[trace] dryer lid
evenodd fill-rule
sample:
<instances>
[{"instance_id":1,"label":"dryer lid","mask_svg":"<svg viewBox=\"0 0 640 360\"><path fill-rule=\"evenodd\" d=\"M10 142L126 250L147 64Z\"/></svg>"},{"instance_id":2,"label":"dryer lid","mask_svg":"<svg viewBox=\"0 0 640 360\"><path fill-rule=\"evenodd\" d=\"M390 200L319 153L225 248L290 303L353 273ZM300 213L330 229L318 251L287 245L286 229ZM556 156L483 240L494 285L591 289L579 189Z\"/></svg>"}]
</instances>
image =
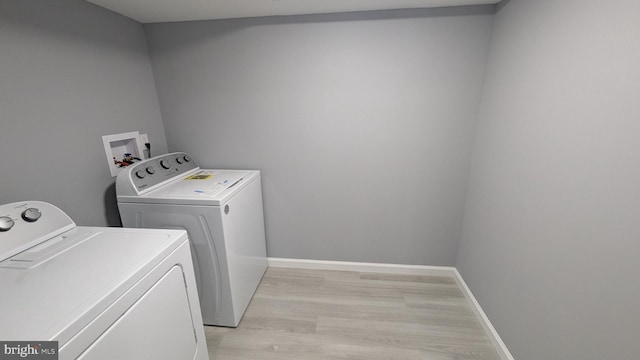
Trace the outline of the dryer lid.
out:
<instances>
[{"instance_id":1,"label":"dryer lid","mask_svg":"<svg viewBox=\"0 0 640 360\"><path fill-rule=\"evenodd\" d=\"M151 203L180 204L220 205L228 200L250 182L259 177L260 172L256 170L226 170L202 169L196 172L186 175L179 180L173 181L155 190L139 196L118 196L119 203L126 202Z\"/></svg>"},{"instance_id":2,"label":"dryer lid","mask_svg":"<svg viewBox=\"0 0 640 360\"><path fill-rule=\"evenodd\" d=\"M58 340L61 346L121 296L187 238L185 230L160 230L77 227L69 231L5 260L0 263L0 285L2 289L2 305L0 309L0 338L6 340Z\"/></svg>"}]
</instances>

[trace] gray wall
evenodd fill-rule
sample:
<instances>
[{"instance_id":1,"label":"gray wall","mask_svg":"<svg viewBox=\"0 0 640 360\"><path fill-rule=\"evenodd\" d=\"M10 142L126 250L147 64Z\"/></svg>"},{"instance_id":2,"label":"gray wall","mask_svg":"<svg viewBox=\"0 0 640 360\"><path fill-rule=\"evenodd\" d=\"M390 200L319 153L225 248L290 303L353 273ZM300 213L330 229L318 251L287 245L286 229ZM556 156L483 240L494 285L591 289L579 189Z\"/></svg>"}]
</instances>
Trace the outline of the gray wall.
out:
<instances>
[{"instance_id":1,"label":"gray wall","mask_svg":"<svg viewBox=\"0 0 640 360\"><path fill-rule=\"evenodd\" d=\"M142 25L119 15L80 0L1 0L0 6L0 145L2 180L0 184L0 203L27 200L44 200L59 206L81 225L118 225L119 221L112 184L101 136L137 130L148 133L156 152L166 152L166 142Z\"/></svg>"},{"instance_id":2,"label":"gray wall","mask_svg":"<svg viewBox=\"0 0 640 360\"><path fill-rule=\"evenodd\" d=\"M188 151L204 167L229 168L253 168L262 169L269 256L413 264L454 265L460 233L473 127L488 49L493 6L449 9L376 12L311 16L154 24L145 26L170 151Z\"/></svg>"},{"instance_id":3,"label":"gray wall","mask_svg":"<svg viewBox=\"0 0 640 360\"><path fill-rule=\"evenodd\" d=\"M491 54L478 126L464 226L457 266L517 360L561 359L598 360L607 359L637 359L640 353L640 289L638 285L640 242L640 65L640 1L622 0L614 4L595 0L512 0L498 12L495 19Z\"/></svg>"}]
</instances>

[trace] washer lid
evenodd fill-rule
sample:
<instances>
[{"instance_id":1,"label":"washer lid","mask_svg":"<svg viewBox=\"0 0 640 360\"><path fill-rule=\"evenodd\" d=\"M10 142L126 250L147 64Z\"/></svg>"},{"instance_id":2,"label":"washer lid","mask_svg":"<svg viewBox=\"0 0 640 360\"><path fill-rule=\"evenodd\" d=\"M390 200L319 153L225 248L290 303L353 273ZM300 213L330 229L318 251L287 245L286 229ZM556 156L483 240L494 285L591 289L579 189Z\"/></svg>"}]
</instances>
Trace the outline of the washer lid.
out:
<instances>
[{"instance_id":1,"label":"washer lid","mask_svg":"<svg viewBox=\"0 0 640 360\"><path fill-rule=\"evenodd\" d=\"M14 256L0 263L0 287L3 291L0 309L0 340L57 340L63 345L130 288L187 238L185 230L161 230L77 227L72 230Z\"/></svg>"},{"instance_id":2,"label":"washer lid","mask_svg":"<svg viewBox=\"0 0 640 360\"><path fill-rule=\"evenodd\" d=\"M119 202L155 203L207 205L218 205L222 204L228 200L250 182L259 177L260 172L256 170L226 170L202 169L196 172L186 175L180 179L171 182L157 189L139 196L118 196Z\"/></svg>"}]
</instances>

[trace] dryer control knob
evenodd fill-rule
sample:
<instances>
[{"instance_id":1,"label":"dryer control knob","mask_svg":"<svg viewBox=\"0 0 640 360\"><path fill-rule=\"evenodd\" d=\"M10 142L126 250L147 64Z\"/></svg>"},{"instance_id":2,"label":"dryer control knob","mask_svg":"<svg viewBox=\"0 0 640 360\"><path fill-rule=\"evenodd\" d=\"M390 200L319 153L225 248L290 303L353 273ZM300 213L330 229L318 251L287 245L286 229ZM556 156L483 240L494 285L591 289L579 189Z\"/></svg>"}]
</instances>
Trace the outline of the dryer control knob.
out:
<instances>
[{"instance_id":1,"label":"dryer control knob","mask_svg":"<svg viewBox=\"0 0 640 360\"><path fill-rule=\"evenodd\" d=\"M161 160L160 163L161 167L165 169L169 169L170 167L170 165L167 160Z\"/></svg>"},{"instance_id":2,"label":"dryer control knob","mask_svg":"<svg viewBox=\"0 0 640 360\"><path fill-rule=\"evenodd\" d=\"M11 218L7 216L2 216L4 217L0 217L0 232L8 231L9 230L14 226L15 222Z\"/></svg>"},{"instance_id":3,"label":"dryer control knob","mask_svg":"<svg viewBox=\"0 0 640 360\"><path fill-rule=\"evenodd\" d=\"M144 171L140 170L139 170L135 172L136 178L137 176L140 180L141 179L145 178L146 174Z\"/></svg>"},{"instance_id":4,"label":"dryer control knob","mask_svg":"<svg viewBox=\"0 0 640 360\"><path fill-rule=\"evenodd\" d=\"M177 156L176 161L178 164L182 164L183 162L183 157L178 157Z\"/></svg>"},{"instance_id":5,"label":"dryer control knob","mask_svg":"<svg viewBox=\"0 0 640 360\"><path fill-rule=\"evenodd\" d=\"M22 217L25 221L30 222L34 222L40 219L41 215L42 215L39 209L35 208L28 208L22 213Z\"/></svg>"},{"instance_id":6,"label":"dryer control knob","mask_svg":"<svg viewBox=\"0 0 640 360\"><path fill-rule=\"evenodd\" d=\"M190 162L191 160L186 154L183 158L185 162Z\"/></svg>"},{"instance_id":7,"label":"dryer control knob","mask_svg":"<svg viewBox=\"0 0 640 360\"><path fill-rule=\"evenodd\" d=\"M153 167L149 166L147 167L145 168L147 169L145 169L147 173L151 175L155 173L155 169Z\"/></svg>"}]
</instances>

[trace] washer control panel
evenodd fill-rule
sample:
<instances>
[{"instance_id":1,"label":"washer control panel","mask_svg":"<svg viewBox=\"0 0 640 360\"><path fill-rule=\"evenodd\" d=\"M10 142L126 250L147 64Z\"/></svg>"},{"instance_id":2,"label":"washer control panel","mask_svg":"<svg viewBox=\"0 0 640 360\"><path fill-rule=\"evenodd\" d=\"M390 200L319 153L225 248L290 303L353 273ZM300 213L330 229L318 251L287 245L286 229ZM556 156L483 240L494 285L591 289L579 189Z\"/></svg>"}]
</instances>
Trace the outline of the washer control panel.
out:
<instances>
[{"instance_id":1,"label":"washer control panel","mask_svg":"<svg viewBox=\"0 0 640 360\"><path fill-rule=\"evenodd\" d=\"M171 153L146 160L136 163L130 167L126 173L138 193L166 181L182 175L199 167L196 164L187 153Z\"/></svg>"},{"instance_id":2,"label":"washer control panel","mask_svg":"<svg viewBox=\"0 0 640 360\"><path fill-rule=\"evenodd\" d=\"M0 205L0 261L12 256L75 227L75 223L63 211L51 204L38 201L27 201Z\"/></svg>"}]
</instances>

